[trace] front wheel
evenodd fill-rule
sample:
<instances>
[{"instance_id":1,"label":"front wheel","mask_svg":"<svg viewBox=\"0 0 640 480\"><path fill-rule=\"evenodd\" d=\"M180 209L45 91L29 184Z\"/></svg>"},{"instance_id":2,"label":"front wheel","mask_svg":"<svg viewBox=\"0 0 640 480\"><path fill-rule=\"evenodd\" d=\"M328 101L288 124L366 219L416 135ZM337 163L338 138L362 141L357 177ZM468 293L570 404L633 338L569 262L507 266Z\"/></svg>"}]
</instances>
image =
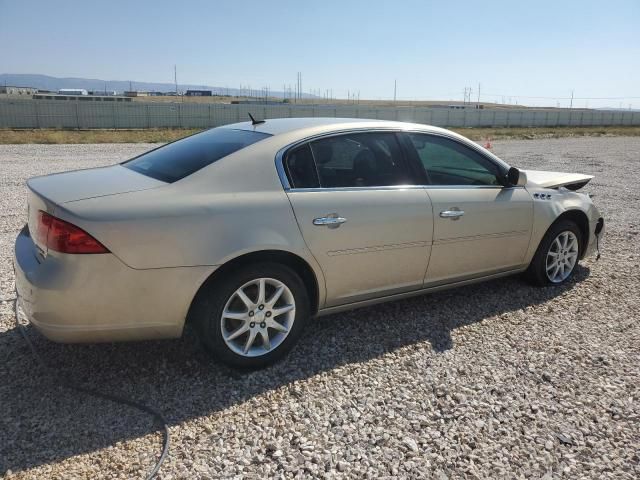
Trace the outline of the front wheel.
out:
<instances>
[{"instance_id":1,"label":"front wheel","mask_svg":"<svg viewBox=\"0 0 640 480\"><path fill-rule=\"evenodd\" d=\"M307 291L303 282L293 270L281 264L265 263L244 267L203 287L194 306L194 322L204 345L217 358L230 366L246 368L261 368L275 362L293 347L309 317L309 303Z\"/></svg>"},{"instance_id":2,"label":"front wheel","mask_svg":"<svg viewBox=\"0 0 640 480\"><path fill-rule=\"evenodd\" d=\"M582 235L580 230L574 222L566 220L553 225L544 236L528 269L527 276L533 283L540 285L555 285L564 283L570 278L574 271L579 259L582 242Z\"/></svg>"}]
</instances>

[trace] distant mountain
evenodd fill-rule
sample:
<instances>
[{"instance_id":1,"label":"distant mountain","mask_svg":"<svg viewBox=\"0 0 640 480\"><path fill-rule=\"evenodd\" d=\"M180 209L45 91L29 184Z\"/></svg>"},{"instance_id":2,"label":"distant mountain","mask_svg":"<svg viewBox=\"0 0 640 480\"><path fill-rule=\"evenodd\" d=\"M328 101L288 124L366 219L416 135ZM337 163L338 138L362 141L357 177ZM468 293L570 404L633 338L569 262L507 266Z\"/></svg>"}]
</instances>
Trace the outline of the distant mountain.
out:
<instances>
[{"instance_id":1,"label":"distant mountain","mask_svg":"<svg viewBox=\"0 0 640 480\"><path fill-rule=\"evenodd\" d=\"M89 91L115 91L119 93L130 90L171 92L175 91L175 83L161 83L113 80L92 79L71 77L67 78L61 78L38 74L0 74L0 85L22 86L33 87L44 90L57 91L64 88L79 89L85 89ZM228 88L204 85L186 84L178 84L178 91L193 89L211 90L214 94L227 95L241 95L241 91L237 88ZM284 92L270 90L268 94L272 97L282 97ZM262 91L256 88L254 95L260 96ZM309 94L303 94L303 98L314 98ZM242 95L247 95L249 91L243 90Z\"/></svg>"}]
</instances>

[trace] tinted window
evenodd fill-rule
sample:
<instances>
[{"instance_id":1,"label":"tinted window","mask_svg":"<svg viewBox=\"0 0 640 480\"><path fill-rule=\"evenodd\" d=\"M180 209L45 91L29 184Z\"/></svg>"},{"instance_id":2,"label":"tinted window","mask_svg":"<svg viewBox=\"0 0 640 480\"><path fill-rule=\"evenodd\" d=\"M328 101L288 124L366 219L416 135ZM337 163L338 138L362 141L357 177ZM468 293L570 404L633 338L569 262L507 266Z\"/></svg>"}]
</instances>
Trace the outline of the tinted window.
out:
<instances>
[{"instance_id":1,"label":"tinted window","mask_svg":"<svg viewBox=\"0 0 640 480\"><path fill-rule=\"evenodd\" d=\"M342 135L318 140L311 143L311 147L319 176L320 185L325 188L340 187L386 186L409 184L414 183L408 173L400 146L394 133L365 133Z\"/></svg>"},{"instance_id":2,"label":"tinted window","mask_svg":"<svg viewBox=\"0 0 640 480\"><path fill-rule=\"evenodd\" d=\"M167 182L173 182L183 178L228 155L269 136L268 134L250 131L221 128L215 128L171 143L137 157L123 164L126 167L142 174Z\"/></svg>"},{"instance_id":3,"label":"tinted window","mask_svg":"<svg viewBox=\"0 0 640 480\"><path fill-rule=\"evenodd\" d=\"M318 176L309 144L305 144L294 149L287 154L286 163L287 174L292 188L315 188L319 187Z\"/></svg>"},{"instance_id":4,"label":"tinted window","mask_svg":"<svg viewBox=\"0 0 640 480\"><path fill-rule=\"evenodd\" d=\"M453 140L436 136L410 133L409 136L426 171L431 184L440 185L501 185L497 178L500 172L497 166L477 152Z\"/></svg>"}]
</instances>

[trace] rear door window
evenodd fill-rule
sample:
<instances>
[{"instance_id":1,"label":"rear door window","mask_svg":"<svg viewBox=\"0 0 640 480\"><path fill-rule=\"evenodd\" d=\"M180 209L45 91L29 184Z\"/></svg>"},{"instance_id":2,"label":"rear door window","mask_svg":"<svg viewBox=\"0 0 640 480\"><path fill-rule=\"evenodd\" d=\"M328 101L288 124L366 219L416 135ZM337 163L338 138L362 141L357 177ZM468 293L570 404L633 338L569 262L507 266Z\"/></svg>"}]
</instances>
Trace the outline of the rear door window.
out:
<instances>
[{"instance_id":1,"label":"rear door window","mask_svg":"<svg viewBox=\"0 0 640 480\"><path fill-rule=\"evenodd\" d=\"M288 153L286 159L286 167L288 178L292 188L315 188L319 187L319 183L316 168L309 144L305 144L295 148Z\"/></svg>"},{"instance_id":2,"label":"rear door window","mask_svg":"<svg viewBox=\"0 0 640 480\"><path fill-rule=\"evenodd\" d=\"M348 134L325 138L311 142L311 148L317 169L320 186L324 188L392 186L414 184L415 182L407 167L403 153L395 133L389 132L374 132Z\"/></svg>"},{"instance_id":3,"label":"rear door window","mask_svg":"<svg viewBox=\"0 0 640 480\"><path fill-rule=\"evenodd\" d=\"M171 183L181 179L203 168L228 155L270 136L269 134L252 131L223 128L214 128L168 144L123 163L123 166L142 174L159 180Z\"/></svg>"}]
</instances>

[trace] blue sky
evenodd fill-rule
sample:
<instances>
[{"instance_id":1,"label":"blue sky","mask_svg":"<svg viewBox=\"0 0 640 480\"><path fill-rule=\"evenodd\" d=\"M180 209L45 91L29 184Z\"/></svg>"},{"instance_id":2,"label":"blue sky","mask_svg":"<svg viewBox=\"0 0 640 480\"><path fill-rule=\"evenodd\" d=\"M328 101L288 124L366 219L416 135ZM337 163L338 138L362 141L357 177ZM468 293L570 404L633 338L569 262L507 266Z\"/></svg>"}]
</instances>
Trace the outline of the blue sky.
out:
<instances>
[{"instance_id":1,"label":"blue sky","mask_svg":"<svg viewBox=\"0 0 640 480\"><path fill-rule=\"evenodd\" d=\"M462 99L464 87L472 87L475 100L479 83L484 101L504 100L526 104L567 105L569 100L526 98L531 97L569 97L575 89L574 106L640 106L640 0L565 0L524 2L506 1L349 1L196 1L36 1L0 0L0 73L32 73L120 80L173 82L173 65L177 63L179 82L234 87L249 85L256 89L268 86L273 90L281 90L284 84L295 86L297 71L303 72L303 91L331 89L335 97L346 97L348 91L360 91L361 98L393 98L394 79L398 82L398 99ZM597 100L593 97L626 97Z\"/></svg>"}]
</instances>

